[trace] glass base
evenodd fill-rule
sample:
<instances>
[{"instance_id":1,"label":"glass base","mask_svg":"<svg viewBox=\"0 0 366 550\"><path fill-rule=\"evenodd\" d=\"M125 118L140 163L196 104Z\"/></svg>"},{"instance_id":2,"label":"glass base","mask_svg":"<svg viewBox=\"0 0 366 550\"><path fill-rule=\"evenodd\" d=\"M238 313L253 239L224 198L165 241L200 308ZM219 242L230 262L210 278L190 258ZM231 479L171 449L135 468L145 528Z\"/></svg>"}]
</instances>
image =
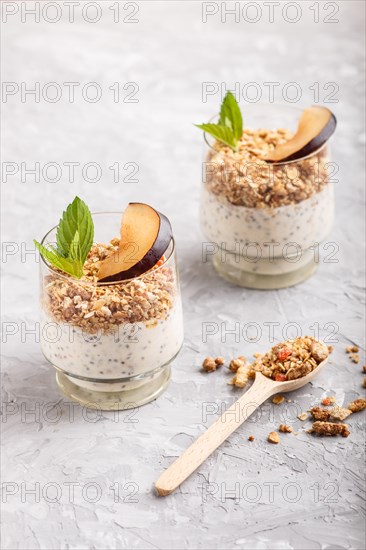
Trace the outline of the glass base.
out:
<instances>
[{"instance_id":1,"label":"glass base","mask_svg":"<svg viewBox=\"0 0 366 550\"><path fill-rule=\"evenodd\" d=\"M59 387L63 394L77 402L84 407L108 411L109 410L121 410L132 409L145 404L157 398L166 388L169 382L171 374L171 368L167 364L154 378L149 380L144 384L130 390L118 391L97 391L83 388L75 383L77 380L71 381L69 377L59 371L56 374L56 380Z\"/></svg>"},{"instance_id":2,"label":"glass base","mask_svg":"<svg viewBox=\"0 0 366 550\"><path fill-rule=\"evenodd\" d=\"M317 268L318 264L311 254L310 259L305 263L301 261L301 266L289 272L289 265L288 261L283 272L277 272L282 270L277 268L276 273L268 273L271 262L267 261L267 273L261 273L253 269L253 264L247 265L252 269L249 271L227 262L223 262L219 253L213 257L213 263L216 270L221 277L234 284L242 287L263 290L272 290L284 288L296 285L304 281L313 275ZM263 268L263 259L261 261Z\"/></svg>"}]
</instances>

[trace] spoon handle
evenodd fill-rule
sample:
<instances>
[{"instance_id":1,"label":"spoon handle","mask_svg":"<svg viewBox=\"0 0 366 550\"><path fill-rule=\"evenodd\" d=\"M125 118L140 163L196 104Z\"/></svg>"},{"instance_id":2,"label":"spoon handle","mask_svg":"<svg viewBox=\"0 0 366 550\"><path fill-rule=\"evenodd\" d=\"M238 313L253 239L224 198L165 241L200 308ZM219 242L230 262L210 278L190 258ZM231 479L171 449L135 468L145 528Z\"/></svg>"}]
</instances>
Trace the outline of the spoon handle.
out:
<instances>
[{"instance_id":1,"label":"spoon handle","mask_svg":"<svg viewBox=\"0 0 366 550\"><path fill-rule=\"evenodd\" d=\"M257 375L254 382L250 389L247 391L217 420L160 476L155 485L157 491L160 496L165 496L171 493L201 465L212 452L220 446L227 438L232 433L270 396L278 390L274 390L273 383L267 381L263 375Z\"/></svg>"}]
</instances>

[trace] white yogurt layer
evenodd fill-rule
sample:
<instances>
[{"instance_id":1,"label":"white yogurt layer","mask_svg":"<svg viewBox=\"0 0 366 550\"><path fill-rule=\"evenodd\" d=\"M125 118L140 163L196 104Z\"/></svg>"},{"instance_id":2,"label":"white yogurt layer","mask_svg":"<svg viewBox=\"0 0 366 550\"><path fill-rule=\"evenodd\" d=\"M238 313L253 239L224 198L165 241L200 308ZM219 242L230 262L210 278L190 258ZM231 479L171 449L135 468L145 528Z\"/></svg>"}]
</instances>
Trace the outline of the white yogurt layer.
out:
<instances>
[{"instance_id":1,"label":"white yogurt layer","mask_svg":"<svg viewBox=\"0 0 366 550\"><path fill-rule=\"evenodd\" d=\"M77 327L66 323L57 323L44 313L42 321L41 342L43 352L46 358L57 368L70 375L69 380L85 389L104 391L117 391L133 389L145 383L149 377L153 378L158 373L160 368L167 364L176 356L183 342L183 323L181 305L178 299L166 320L149 321L148 325L140 322L119 325L115 332L108 334L101 333L94 335L89 334ZM74 377L82 377L91 380L82 380Z\"/></svg>"},{"instance_id":2,"label":"white yogurt layer","mask_svg":"<svg viewBox=\"0 0 366 550\"><path fill-rule=\"evenodd\" d=\"M207 239L211 242L217 244L217 249L211 253L221 254L221 261L233 265L239 269L255 273L272 274L284 273L296 270L308 261L310 253L316 256L317 250L310 250L317 243L321 243L328 234L332 226L334 214L333 184L328 184L321 192L297 204L265 209L250 208L231 204L226 198L213 194L204 187L202 192L201 205L201 222L203 231Z\"/></svg>"}]
</instances>

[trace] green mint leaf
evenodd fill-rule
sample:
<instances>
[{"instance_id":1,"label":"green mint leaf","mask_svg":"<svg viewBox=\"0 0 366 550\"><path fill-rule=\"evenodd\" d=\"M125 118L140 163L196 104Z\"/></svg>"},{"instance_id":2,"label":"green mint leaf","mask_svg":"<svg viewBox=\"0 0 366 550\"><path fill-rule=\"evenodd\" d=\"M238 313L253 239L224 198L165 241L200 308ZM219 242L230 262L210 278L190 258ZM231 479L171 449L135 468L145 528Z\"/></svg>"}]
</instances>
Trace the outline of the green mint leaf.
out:
<instances>
[{"instance_id":1,"label":"green mint leaf","mask_svg":"<svg viewBox=\"0 0 366 550\"><path fill-rule=\"evenodd\" d=\"M243 131L243 123L241 111L239 106L232 92L228 91L221 105L219 123L222 126L228 127L232 130L236 143L241 139Z\"/></svg>"},{"instance_id":2,"label":"green mint leaf","mask_svg":"<svg viewBox=\"0 0 366 550\"><path fill-rule=\"evenodd\" d=\"M94 225L88 206L77 196L73 201L67 208L63 214L58 226L56 235L57 245L57 250L60 255L65 258L71 257L70 252L71 246L75 247L75 238L77 232L78 234L78 244L77 248L79 255L75 257L75 249L72 253L75 260L79 260L83 265L93 243L94 233Z\"/></svg>"},{"instance_id":3,"label":"green mint leaf","mask_svg":"<svg viewBox=\"0 0 366 550\"><path fill-rule=\"evenodd\" d=\"M233 132L229 127L222 126L218 124L207 123L205 124L195 125L199 128L203 130L207 133L211 135L218 140L235 150L237 145Z\"/></svg>"},{"instance_id":4,"label":"green mint leaf","mask_svg":"<svg viewBox=\"0 0 366 550\"><path fill-rule=\"evenodd\" d=\"M69 259L78 262L81 257L81 255L80 236L78 231L76 231L73 239L70 245L69 254Z\"/></svg>"},{"instance_id":5,"label":"green mint leaf","mask_svg":"<svg viewBox=\"0 0 366 550\"><path fill-rule=\"evenodd\" d=\"M73 201L64 212L57 228L56 236L57 248L51 246L47 248L36 241L34 241L37 248L45 260L55 267L77 278L81 278L83 274L83 266L87 256L93 244L94 232L94 226L91 214L88 207L78 196Z\"/></svg>"},{"instance_id":6,"label":"green mint leaf","mask_svg":"<svg viewBox=\"0 0 366 550\"><path fill-rule=\"evenodd\" d=\"M198 125L195 125L230 147L235 151L237 151L239 142L242 136L243 130L243 122L240 108L233 94L229 91L226 95L221 106L219 120L217 124L210 123Z\"/></svg>"},{"instance_id":7,"label":"green mint leaf","mask_svg":"<svg viewBox=\"0 0 366 550\"><path fill-rule=\"evenodd\" d=\"M70 258L65 258L59 255L57 251L52 246L48 249L46 248L35 240L34 239L34 244L39 251L43 258L55 267L79 279L83 276L83 265L80 261L76 261Z\"/></svg>"}]
</instances>

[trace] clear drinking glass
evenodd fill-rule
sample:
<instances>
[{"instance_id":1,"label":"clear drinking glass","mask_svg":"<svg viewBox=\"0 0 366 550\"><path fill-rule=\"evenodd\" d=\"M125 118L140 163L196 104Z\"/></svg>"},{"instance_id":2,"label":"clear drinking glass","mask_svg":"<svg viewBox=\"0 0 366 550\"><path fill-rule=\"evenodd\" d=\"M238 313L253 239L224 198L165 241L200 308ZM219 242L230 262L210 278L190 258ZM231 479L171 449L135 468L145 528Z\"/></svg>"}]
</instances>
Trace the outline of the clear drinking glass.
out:
<instances>
[{"instance_id":1,"label":"clear drinking glass","mask_svg":"<svg viewBox=\"0 0 366 550\"><path fill-rule=\"evenodd\" d=\"M83 405L108 410L133 408L155 399L167 386L170 376L170 364L179 352L183 342L183 318L174 239L164 254L165 260L163 264L137 277L124 281L108 283L81 281L55 270L42 259L40 263L41 303L41 344L43 353L56 369L56 380L62 392ZM121 217L121 213L95 213L93 217L96 243L108 243L114 234L118 234ZM56 227L43 238L42 244L46 246L56 241Z\"/></svg>"},{"instance_id":2,"label":"clear drinking glass","mask_svg":"<svg viewBox=\"0 0 366 550\"><path fill-rule=\"evenodd\" d=\"M334 214L334 194L328 143L310 155L294 161L272 164L259 160L247 160L239 153L223 152L218 149L214 139L205 133L205 150L202 174L201 211L201 224L204 235L208 240L206 257L212 255L215 268L220 275L231 282L244 287L262 289L277 289L297 284L314 274L319 261L319 246L331 230ZM270 104L266 105L255 104L242 109L245 127L270 132L275 129L286 128L295 134L302 110L291 106ZM256 204L256 194L259 188L268 190L269 204Z\"/></svg>"}]
</instances>

